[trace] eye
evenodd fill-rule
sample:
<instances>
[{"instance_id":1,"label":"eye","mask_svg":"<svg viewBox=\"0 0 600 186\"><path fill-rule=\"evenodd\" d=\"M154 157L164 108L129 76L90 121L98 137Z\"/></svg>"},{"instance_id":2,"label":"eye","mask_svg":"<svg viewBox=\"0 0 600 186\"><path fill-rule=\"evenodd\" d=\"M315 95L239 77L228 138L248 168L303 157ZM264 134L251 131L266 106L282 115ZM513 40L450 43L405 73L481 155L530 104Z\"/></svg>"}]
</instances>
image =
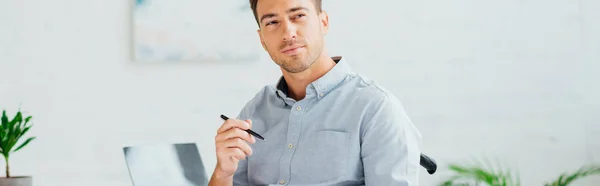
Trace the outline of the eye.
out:
<instances>
[{"instance_id":1,"label":"eye","mask_svg":"<svg viewBox=\"0 0 600 186\"><path fill-rule=\"evenodd\" d=\"M266 23L267 27L269 25L279 23L276 21L270 21Z\"/></svg>"},{"instance_id":2,"label":"eye","mask_svg":"<svg viewBox=\"0 0 600 186\"><path fill-rule=\"evenodd\" d=\"M299 14L295 16L294 19L298 19L305 16L305 14Z\"/></svg>"}]
</instances>

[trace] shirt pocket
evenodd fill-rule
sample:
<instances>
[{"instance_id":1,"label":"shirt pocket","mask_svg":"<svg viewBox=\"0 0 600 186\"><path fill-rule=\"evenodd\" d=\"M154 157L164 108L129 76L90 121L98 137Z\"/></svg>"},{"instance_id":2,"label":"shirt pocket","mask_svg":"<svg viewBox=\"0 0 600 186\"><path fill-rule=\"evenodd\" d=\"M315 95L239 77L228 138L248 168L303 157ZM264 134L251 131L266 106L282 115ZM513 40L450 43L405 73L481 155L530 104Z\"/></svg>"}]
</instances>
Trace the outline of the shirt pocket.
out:
<instances>
[{"instance_id":1,"label":"shirt pocket","mask_svg":"<svg viewBox=\"0 0 600 186\"><path fill-rule=\"evenodd\" d=\"M337 180L346 173L349 166L349 136L348 132L339 130L325 129L301 135L301 139L293 156L293 163L291 168L292 177L295 183L301 182L303 184L314 184Z\"/></svg>"}]
</instances>

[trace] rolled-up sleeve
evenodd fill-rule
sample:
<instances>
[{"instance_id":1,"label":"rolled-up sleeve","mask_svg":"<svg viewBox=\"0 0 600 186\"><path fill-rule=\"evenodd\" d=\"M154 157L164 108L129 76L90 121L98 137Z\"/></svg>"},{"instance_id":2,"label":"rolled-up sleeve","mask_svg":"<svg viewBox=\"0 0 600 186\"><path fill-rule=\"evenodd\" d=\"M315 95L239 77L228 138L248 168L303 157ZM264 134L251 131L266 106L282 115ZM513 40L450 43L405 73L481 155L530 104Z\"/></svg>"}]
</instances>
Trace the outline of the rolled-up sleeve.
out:
<instances>
[{"instance_id":1,"label":"rolled-up sleeve","mask_svg":"<svg viewBox=\"0 0 600 186\"><path fill-rule=\"evenodd\" d=\"M419 185L420 156L421 152L421 134L413 124L405 112L399 100L392 96L388 95L377 103L369 110L370 114L365 117L361 143L361 157L363 161L365 180L367 186L389 185L390 186L415 186Z\"/></svg>"}]
</instances>

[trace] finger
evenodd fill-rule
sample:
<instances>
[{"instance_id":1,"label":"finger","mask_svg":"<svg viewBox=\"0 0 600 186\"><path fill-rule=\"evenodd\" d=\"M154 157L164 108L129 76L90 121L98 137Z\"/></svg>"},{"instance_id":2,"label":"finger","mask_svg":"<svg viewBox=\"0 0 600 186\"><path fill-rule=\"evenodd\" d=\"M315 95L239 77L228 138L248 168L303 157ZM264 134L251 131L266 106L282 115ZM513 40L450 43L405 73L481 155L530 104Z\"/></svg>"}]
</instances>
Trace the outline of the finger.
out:
<instances>
[{"instance_id":1,"label":"finger","mask_svg":"<svg viewBox=\"0 0 600 186\"><path fill-rule=\"evenodd\" d=\"M249 124L249 129L252 128L252 121L249 119L248 119L244 120L244 121Z\"/></svg>"},{"instance_id":2,"label":"finger","mask_svg":"<svg viewBox=\"0 0 600 186\"><path fill-rule=\"evenodd\" d=\"M223 151L226 149L234 148L238 148L244 152L244 154L248 155L248 156L252 155L252 148L243 140L239 138L233 138L226 141L224 141L217 143L217 151Z\"/></svg>"},{"instance_id":3,"label":"finger","mask_svg":"<svg viewBox=\"0 0 600 186\"><path fill-rule=\"evenodd\" d=\"M248 141L252 144L256 143L256 140L254 136L253 136L249 133L248 132L248 136L251 141Z\"/></svg>"},{"instance_id":4,"label":"finger","mask_svg":"<svg viewBox=\"0 0 600 186\"><path fill-rule=\"evenodd\" d=\"M245 159L246 157L245 153L240 149L238 148L228 148L218 154L219 161L225 160L232 161L232 160L236 163L240 160Z\"/></svg>"},{"instance_id":5,"label":"finger","mask_svg":"<svg viewBox=\"0 0 600 186\"><path fill-rule=\"evenodd\" d=\"M238 148L242 150L247 156L251 156L253 152L251 148L248 143L247 143L243 140L239 138L233 138L226 141L219 143L219 148Z\"/></svg>"},{"instance_id":6,"label":"finger","mask_svg":"<svg viewBox=\"0 0 600 186\"><path fill-rule=\"evenodd\" d=\"M229 130L217 135L215 138L216 143L217 142L224 141L234 138L240 138L247 141L247 142L254 143L255 143L255 139L247 132L241 129L237 128L233 128Z\"/></svg>"},{"instance_id":7,"label":"finger","mask_svg":"<svg viewBox=\"0 0 600 186\"><path fill-rule=\"evenodd\" d=\"M242 160L246 158L247 157L246 155L241 149L237 148L229 148L225 154L226 157L233 159L236 163L240 160Z\"/></svg>"},{"instance_id":8,"label":"finger","mask_svg":"<svg viewBox=\"0 0 600 186\"><path fill-rule=\"evenodd\" d=\"M217 133L219 134L224 132L230 129L235 127L240 128L245 130L250 128L250 124L244 121L233 119L227 119L218 130Z\"/></svg>"},{"instance_id":9,"label":"finger","mask_svg":"<svg viewBox=\"0 0 600 186\"><path fill-rule=\"evenodd\" d=\"M229 149L233 148L237 148L246 155L250 155L253 153L251 147L243 140L239 138L235 138L225 141L221 141L216 143L216 147L217 155L221 156L220 155L229 151Z\"/></svg>"},{"instance_id":10,"label":"finger","mask_svg":"<svg viewBox=\"0 0 600 186\"><path fill-rule=\"evenodd\" d=\"M249 139L250 137L250 142L252 143L256 143L256 140L252 134L248 133ZM250 128L252 128L252 120L248 119L247 120L243 120L250 125Z\"/></svg>"},{"instance_id":11,"label":"finger","mask_svg":"<svg viewBox=\"0 0 600 186\"><path fill-rule=\"evenodd\" d=\"M246 155L247 155L245 151L240 148L234 147L224 147L222 148L218 148L217 153L218 158L221 159L228 159L232 157L233 156L238 158L238 160L243 159L245 159Z\"/></svg>"},{"instance_id":12,"label":"finger","mask_svg":"<svg viewBox=\"0 0 600 186\"><path fill-rule=\"evenodd\" d=\"M256 141L255 137L253 136L249 133L248 133L250 140L251 138L251 143L255 143ZM244 121L246 121L249 125L249 128L252 128L252 120L248 119Z\"/></svg>"}]
</instances>

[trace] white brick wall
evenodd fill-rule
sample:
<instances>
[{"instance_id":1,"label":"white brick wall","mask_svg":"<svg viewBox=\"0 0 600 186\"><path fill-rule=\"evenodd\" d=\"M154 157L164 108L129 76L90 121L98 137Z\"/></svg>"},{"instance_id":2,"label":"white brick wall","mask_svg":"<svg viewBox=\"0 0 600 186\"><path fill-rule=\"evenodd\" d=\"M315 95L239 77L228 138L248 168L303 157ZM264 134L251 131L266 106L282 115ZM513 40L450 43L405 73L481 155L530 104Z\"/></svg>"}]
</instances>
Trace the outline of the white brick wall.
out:
<instances>
[{"instance_id":1,"label":"white brick wall","mask_svg":"<svg viewBox=\"0 0 600 186\"><path fill-rule=\"evenodd\" d=\"M571 171L586 163L600 163L600 91L598 70L600 66L600 5L597 0L459 1L332 1L324 3L330 15L332 29L327 39L332 55L345 55L355 69L380 82L400 97L413 120L423 133L425 152L435 158L442 167L438 175L422 175L422 185L433 185L447 175L442 166L450 162L467 160L485 154L519 168L524 185L540 185L565 171ZM123 145L149 143L197 142L209 171L216 164L212 139L220 121L218 115L222 113L233 115L264 84L275 82L279 72L265 54L261 62L237 65L223 64L144 65L130 61L130 6L123 1L76 1L0 0L0 107L15 110L20 104L35 117L36 126L32 131L39 139L12 158L14 174L33 174L37 186L125 186L130 184L121 149ZM581 180L577 185L597 185L599 178Z\"/></svg>"}]
</instances>

